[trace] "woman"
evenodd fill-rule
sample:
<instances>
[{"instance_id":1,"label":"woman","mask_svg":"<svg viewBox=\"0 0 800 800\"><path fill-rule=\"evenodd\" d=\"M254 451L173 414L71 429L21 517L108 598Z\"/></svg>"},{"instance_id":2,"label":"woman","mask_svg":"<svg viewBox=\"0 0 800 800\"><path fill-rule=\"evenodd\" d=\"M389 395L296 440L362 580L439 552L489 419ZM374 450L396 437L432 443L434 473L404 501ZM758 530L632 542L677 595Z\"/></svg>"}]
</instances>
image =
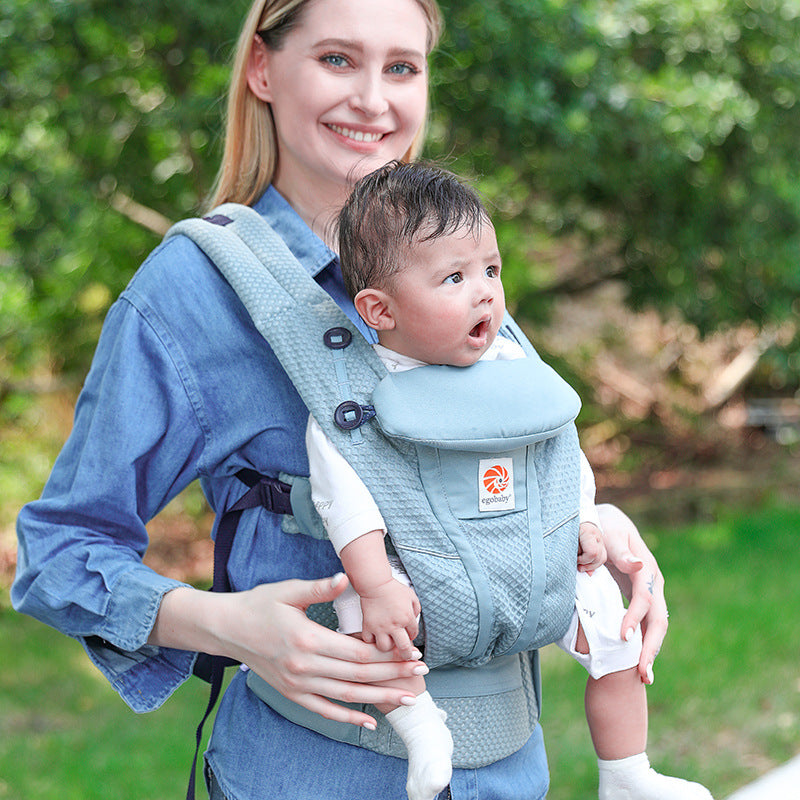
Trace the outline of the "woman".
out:
<instances>
[{"instance_id":1,"label":"woman","mask_svg":"<svg viewBox=\"0 0 800 800\"><path fill-rule=\"evenodd\" d=\"M243 467L268 475L308 473L303 440L307 412L283 370L224 280L190 241L175 236L154 251L109 313L90 374L77 405L74 428L40 500L23 509L19 518L19 565L12 596L15 606L78 638L124 699L139 712L157 707L190 675L195 651L229 656L245 663L288 700L333 721L370 727L372 717L338 702L399 704L410 700L405 692L380 685L424 668L420 661L400 662L366 644L314 624L303 613L310 604L331 600L345 587L329 578L341 568L327 543L281 532L279 517L263 510L244 512L228 567L233 594L205 593L155 574L140 563L147 544L145 523L190 482L200 477L211 505L220 513L234 504L245 488L234 475ZM214 200L251 203L283 238L292 252L368 337L344 294L335 254L326 244L326 233L353 180L393 158L413 158L421 139L426 110L427 56L437 40L440 16L433 0L256 0L240 37L232 81L226 148ZM403 796L405 762L338 742L286 720L247 689L244 673L237 673L221 701L207 757L211 796L240 800L266 797L335 798ZM632 573L633 599L626 624L647 624L641 671L649 669L667 627L662 582L657 566L634 529L617 524L607 532L610 557L621 571ZM453 798L541 798L547 790L547 771L539 726L515 754L477 770L455 770L451 786Z\"/></svg>"}]
</instances>

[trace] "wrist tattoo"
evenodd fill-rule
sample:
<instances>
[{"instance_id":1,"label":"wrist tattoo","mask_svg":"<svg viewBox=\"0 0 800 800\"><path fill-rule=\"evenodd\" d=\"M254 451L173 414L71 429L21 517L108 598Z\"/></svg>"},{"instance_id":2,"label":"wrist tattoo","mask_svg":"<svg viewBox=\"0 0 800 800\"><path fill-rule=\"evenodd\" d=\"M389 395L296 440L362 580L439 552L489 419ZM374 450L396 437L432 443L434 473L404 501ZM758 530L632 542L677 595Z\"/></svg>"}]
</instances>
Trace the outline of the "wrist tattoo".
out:
<instances>
[{"instance_id":1,"label":"wrist tattoo","mask_svg":"<svg viewBox=\"0 0 800 800\"><path fill-rule=\"evenodd\" d=\"M651 574L651 576L649 580L647 585L649 591L651 595L654 595L655 578L655 574Z\"/></svg>"}]
</instances>

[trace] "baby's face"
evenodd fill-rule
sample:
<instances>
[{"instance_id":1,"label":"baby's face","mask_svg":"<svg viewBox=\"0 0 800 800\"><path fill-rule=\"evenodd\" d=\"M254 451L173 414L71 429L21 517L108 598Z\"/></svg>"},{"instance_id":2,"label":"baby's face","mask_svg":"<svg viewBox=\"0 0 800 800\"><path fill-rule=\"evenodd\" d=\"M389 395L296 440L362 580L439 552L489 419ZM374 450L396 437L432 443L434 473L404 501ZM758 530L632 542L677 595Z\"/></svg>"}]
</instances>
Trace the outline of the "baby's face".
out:
<instances>
[{"instance_id":1,"label":"baby's face","mask_svg":"<svg viewBox=\"0 0 800 800\"><path fill-rule=\"evenodd\" d=\"M494 228L487 219L476 233L461 230L429 241L417 242L405 253L405 263L395 279L389 302L395 325L381 340L388 348L428 363L467 366L476 362L495 339L505 312L504 292L501 280L501 262Z\"/></svg>"}]
</instances>

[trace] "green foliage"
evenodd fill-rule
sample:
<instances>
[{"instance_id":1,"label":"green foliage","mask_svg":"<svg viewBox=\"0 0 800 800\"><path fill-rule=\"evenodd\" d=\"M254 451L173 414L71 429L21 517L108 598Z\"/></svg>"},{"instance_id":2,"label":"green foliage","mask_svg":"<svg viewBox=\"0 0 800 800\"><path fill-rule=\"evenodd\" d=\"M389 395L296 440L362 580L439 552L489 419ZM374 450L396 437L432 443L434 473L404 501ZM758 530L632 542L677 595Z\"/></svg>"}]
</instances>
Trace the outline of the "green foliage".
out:
<instances>
[{"instance_id":1,"label":"green foliage","mask_svg":"<svg viewBox=\"0 0 800 800\"><path fill-rule=\"evenodd\" d=\"M794 147L800 131L800 2L796 0L581 0L442 0L447 30L433 66L433 114L429 154L456 160L455 169L473 174L492 201L508 269L509 298L518 313L535 322L556 294L617 276L627 282L632 303L678 310L704 332L750 319L761 325L796 315L800 283L800 169ZM158 237L113 210L125 196L173 220L196 211L216 172L228 55L247 4L133 0L121 6L108 0L0 0L0 267L0 367L5 374L30 368L32 357L48 351L55 369L84 371L104 313Z\"/></svg>"},{"instance_id":2,"label":"green foliage","mask_svg":"<svg viewBox=\"0 0 800 800\"><path fill-rule=\"evenodd\" d=\"M798 314L795 298L800 294L800 168L795 153L800 126L800 57L796 45L800 31L800 3L765 0L647 0L564 2L557 0L487 0L481 3L445 2L448 30L436 67L436 152L457 154L463 167L485 177L504 215L514 222L507 234L511 239L540 231L552 237L576 237L583 251L580 280L585 284L613 273L627 281L633 303L676 308L704 332L749 318L760 324ZM530 283L520 296L523 306L534 305L543 284ZM592 257L594 247L611 241L615 246L600 259ZM503 173L505 187L493 179Z\"/></svg>"},{"instance_id":3,"label":"green foliage","mask_svg":"<svg viewBox=\"0 0 800 800\"><path fill-rule=\"evenodd\" d=\"M77 642L14 612L0 600L0 654L5 668L0 676L0 797L10 800L45 800L56 797L68 800L88 800L180 797L185 795L194 744L194 731L207 701L208 686L195 679L182 686L165 707L155 714L140 716L130 711L93 666ZM198 788L203 786L202 777L198 776Z\"/></svg>"},{"instance_id":4,"label":"green foliage","mask_svg":"<svg viewBox=\"0 0 800 800\"><path fill-rule=\"evenodd\" d=\"M212 147L220 125L219 103L227 78L224 49L236 32L239 14L230 12L230 5L173 2L116 4L105 0L1 0L0 46L4 53L0 73L3 92L0 113L0 255L4 269L0 277L0 351L10 366L29 367L29 358L47 345L59 368L84 370L94 347L102 319L108 307L158 238L111 209L111 202L122 194L173 219L195 212L217 169Z\"/></svg>"}]
</instances>

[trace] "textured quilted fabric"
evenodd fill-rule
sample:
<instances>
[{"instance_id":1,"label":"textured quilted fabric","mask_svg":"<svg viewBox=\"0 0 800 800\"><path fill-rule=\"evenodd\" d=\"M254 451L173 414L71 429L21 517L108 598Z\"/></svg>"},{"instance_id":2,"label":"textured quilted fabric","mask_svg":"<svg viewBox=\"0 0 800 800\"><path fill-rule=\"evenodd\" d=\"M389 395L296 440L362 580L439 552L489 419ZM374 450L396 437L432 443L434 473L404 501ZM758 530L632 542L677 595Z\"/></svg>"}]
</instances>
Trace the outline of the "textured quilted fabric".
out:
<instances>
[{"instance_id":1,"label":"textured quilted fabric","mask_svg":"<svg viewBox=\"0 0 800 800\"><path fill-rule=\"evenodd\" d=\"M391 537L420 597L425 625L425 660L432 667L448 664L478 666L498 655L529 650L556 640L567 627L574 602L574 577L577 546L577 441L574 426L557 436L531 446L535 458L528 459L528 508L490 519L449 519L440 525L434 510L441 515L441 498L436 499L436 475L421 481L416 446L386 439L375 424L365 424L349 433L333 424L333 411L344 399L368 406L374 388L387 372L373 350L325 293L296 262L278 235L250 208L225 204L215 211L215 221L185 220L168 233L188 235L205 251L240 297L257 327L270 343L309 409L373 494L389 526ZM441 698L456 744L455 765L476 766L507 756L525 743L538 716L528 656L520 657L523 685L512 691L465 699ZM379 751L403 756L402 746L383 723L376 733L362 732L362 745ZM322 336L334 326L350 330L353 339L345 352L326 348ZM469 574L455 542L465 542L480 566ZM329 607L312 612L322 624L336 625ZM485 647L476 648L480 629L489 634ZM481 606L478 601L481 586L488 602ZM486 741L487 720L495 735ZM540 594L532 594L531 586L538 581Z\"/></svg>"}]
</instances>

